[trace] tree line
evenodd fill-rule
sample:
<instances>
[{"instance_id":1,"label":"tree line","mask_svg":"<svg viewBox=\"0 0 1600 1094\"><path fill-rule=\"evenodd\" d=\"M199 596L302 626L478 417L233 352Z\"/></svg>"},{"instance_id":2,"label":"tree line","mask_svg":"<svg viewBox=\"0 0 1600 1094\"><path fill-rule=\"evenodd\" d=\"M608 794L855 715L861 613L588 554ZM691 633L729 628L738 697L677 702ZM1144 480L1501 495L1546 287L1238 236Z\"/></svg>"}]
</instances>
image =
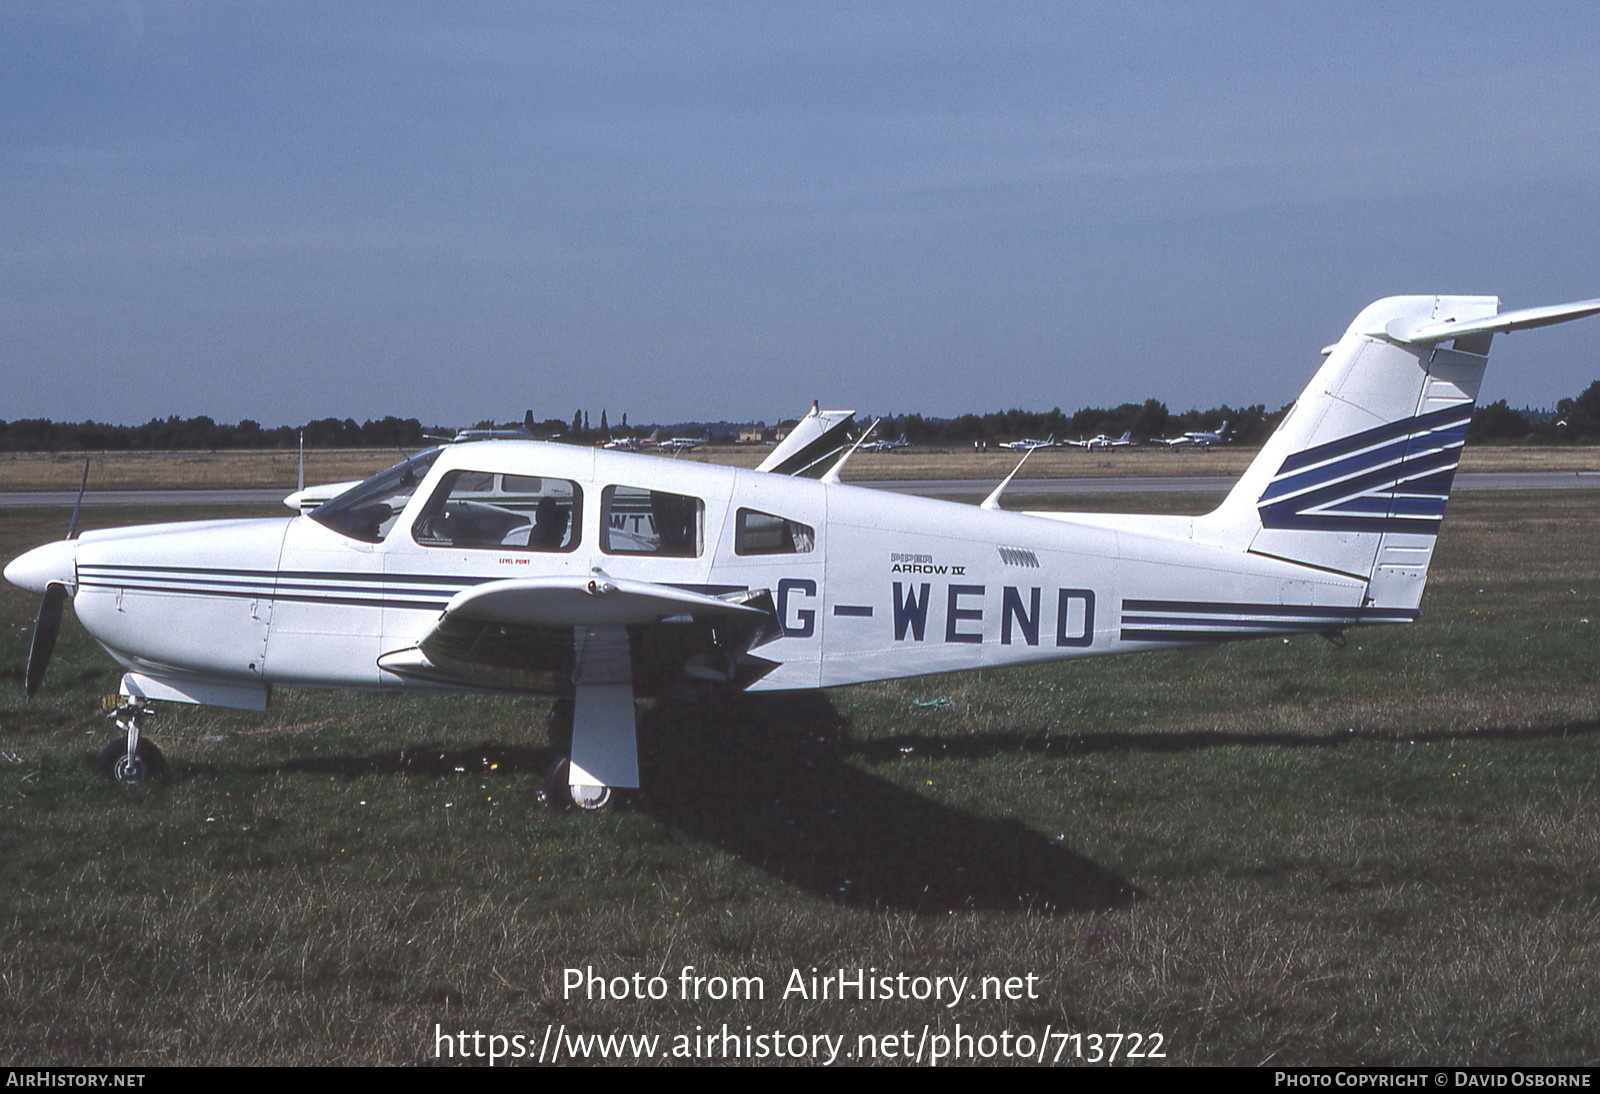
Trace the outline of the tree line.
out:
<instances>
[{"instance_id":1,"label":"tree line","mask_svg":"<svg viewBox=\"0 0 1600 1094\"><path fill-rule=\"evenodd\" d=\"M68 424L47 419L0 420L0 451L153 451L243 449L295 450L303 433L307 448L415 448L424 446L437 430L424 428L417 419L386 418L358 423L351 419L324 418L298 426L265 427L250 418L235 424L219 423L204 415L190 418L171 416L137 425L119 425L88 421Z\"/></svg>"},{"instance_id":2,"label":"tree line","mask_svg":"<svg viewBox=\"0 0 1600 1094\"><path fill-rule=\"evenodd\" d=\"M171 416L133 426L91 422L66 423L45 419L0 420L0 451L147 451L249 449L293 450L302 438L309 448L382 448L415 449L454 435L455 430L390 416L375 420L323 418L298 426L265 427L251 419L226 425L204 415L190 418ZM1264 441L1289 408L1269 411L1262 405L1171 412L1159 399L1107 408L1084 408L1069 414L1057 408L1047 411L1010 410L943 419L914 414L884 416L875 436L891 439L903 436L914 445L959 446L1024 438L1072 440L1129 432L1137 440L1175 436L1191 430L1216 430L1226 421L1230 439L1249 446ZM1476 408L1468 434L1472 443L1557 444L1600 444L1600 380L1596 380L1577 397L1560 399L1553 411L1517 410L1502 400ZM714 438L731 439L741 424L724 422L629 426L625 415L619 428L612 430L602 409L599 429L590 428L586 412L535 422L531 411L519 422L479 421L473 428L528 428L533 435L576 443L594 443L622 436L643 436L658 428L673 435L699 435L708 430Z\"/></svg>"}]
</instances>

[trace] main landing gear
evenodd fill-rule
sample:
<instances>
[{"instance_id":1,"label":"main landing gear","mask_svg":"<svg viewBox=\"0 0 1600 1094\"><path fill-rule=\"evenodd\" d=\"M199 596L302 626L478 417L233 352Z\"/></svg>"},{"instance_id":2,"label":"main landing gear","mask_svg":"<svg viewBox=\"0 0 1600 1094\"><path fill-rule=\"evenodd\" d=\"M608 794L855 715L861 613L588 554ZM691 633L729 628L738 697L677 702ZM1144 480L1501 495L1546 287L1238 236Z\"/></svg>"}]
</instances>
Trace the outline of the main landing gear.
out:
<instances>
[{"instance_id":1,"label":"main landing gear","mask_svg":"<svg viewBox=\"0 0 1600 1094\"><path fill-rule=\"evenodd\" d=\"M576 781L573 761L576 703L574 697L562 697L555 700L547 720L546 729L550 741L560 753L547 770L543 786L543 801L548 807L558 810L573 810L596 812L611 809L625 802L630 796L627 789L605 784L580 766ZM630 743L633 729L631 717L627 726Z\"/></svg>"},{"instance_id":2,"label":"main landing gear","mask_svg":"<svg viewBox=\"0 0 1600 1094\"><path fill-rule=\"evenodd\" d=\"M130 699L125 699L122 703L109 711L107 715L126 736L109 742L92 761L92 769L120 783L130 784L143 782L162 776L166 770L166 762L162 753L152 741L141 738L140 721L155 715L154 710Z\"/></svg>"},{"instance_id":3,"label":"main landing gear","mask_svg":"<svg viewBox=\"0 0 1600 1094\"><path fill-rule=\"evenodd\" d=\"M593 812L617 804L624 790L639 786L634 705L629 640L624 626L575 627L574 695L555 700L548 724L550 739L564 754L546 773L545 802L558 809L575 808Z\"/></svg>"},{"instance_id":4,"label":"main landing gear","mask_svg":"<svg viewBox=\"0 0 1600 1094\"><path fill-rule=\"evenodd\" d=\"M571 783L571 764L568 758L560 758L553 763L546 774L544 782L544 802L556 810L574 809L585 811L600 811L605 810L620 802L622 794L611 787Z\"/></svg>"}]
</instances>

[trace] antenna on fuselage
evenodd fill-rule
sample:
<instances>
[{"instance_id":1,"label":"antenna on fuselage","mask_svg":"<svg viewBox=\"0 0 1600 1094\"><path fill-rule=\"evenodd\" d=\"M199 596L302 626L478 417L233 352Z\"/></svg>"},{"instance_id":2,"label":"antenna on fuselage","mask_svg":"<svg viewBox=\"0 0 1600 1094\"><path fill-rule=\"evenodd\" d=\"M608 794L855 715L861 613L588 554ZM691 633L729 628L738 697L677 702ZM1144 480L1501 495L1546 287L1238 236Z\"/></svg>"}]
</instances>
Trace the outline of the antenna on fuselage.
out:
<instances>
[{"instance_id":1,"label":"antenna on fuselage","mask_svg":"<svg viewBox=\"0 0 1600 1094\"><path fill-rule=\"evenodd\" d=\"M855 442L834 465L825 472L819 481L831 484L838 484L843 467L850 457L867 439L872 433L880 422L882 418L876 418Z\"/></svg>"},{"instance_id":2,"label":"antenna on fuselage","mask_svg":"<svg viewBox=\"0 0 1600 1094\"><path fill-rule=\"evenodd\" d=\"M1027 449L1022 458L1013 470L980 505L980 509L991 510L998 510L1002 507L998 504L1003 493L1028 459L1040 446L1035 446Z\"/></svg>"}]
</instances>

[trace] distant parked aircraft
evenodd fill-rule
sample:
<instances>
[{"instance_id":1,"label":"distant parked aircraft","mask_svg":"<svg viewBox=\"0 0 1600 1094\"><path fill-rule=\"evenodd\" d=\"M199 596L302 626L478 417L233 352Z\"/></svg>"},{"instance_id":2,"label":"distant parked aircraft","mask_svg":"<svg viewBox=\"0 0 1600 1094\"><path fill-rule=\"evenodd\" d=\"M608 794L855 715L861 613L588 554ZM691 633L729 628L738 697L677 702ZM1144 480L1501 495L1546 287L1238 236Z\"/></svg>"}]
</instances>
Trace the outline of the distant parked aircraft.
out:
<instances>
[{"instance_id":1,"label":"distant parked aircraft","mask_svg":"<svg viewBox=\"0 0 1600 1094\"><path fill-rule=\"evenodd\" d=\"M1161 439L1160 443L1166 444L1170 447L1205 447L1226 442L1229 425L1229 421L1224 421L1221 427L1216 432L1194 431L1187 432L1178 437Z\"/></svg>"},{"instance_id":2,"label":"distant parked aircraft","mask_svg":"<svg viewBox=\"0 0 1600 1094\"><path fill-rule=\"evenodd\" d=\"M1131 438L1131 430L1116 438L1101 434L1087 440L1079 441L1066 441L1067 444L1088 449L1102 449L1119 447L1132 446L1136 444Z\"/></svg>"},{"instance_id":3,"label":"distant parked aircraft","mask_svg":"<svg viewBox=\"0 0 1600 1094\"><path fill-rule=\"evenodd\" d=\"M1044 440L1025 438L999 444L998 447L1016 451L1030 451L1047 448L1062 447L1061 442L1057 442L1053 434Z\"/></svg>"}]
</instances>

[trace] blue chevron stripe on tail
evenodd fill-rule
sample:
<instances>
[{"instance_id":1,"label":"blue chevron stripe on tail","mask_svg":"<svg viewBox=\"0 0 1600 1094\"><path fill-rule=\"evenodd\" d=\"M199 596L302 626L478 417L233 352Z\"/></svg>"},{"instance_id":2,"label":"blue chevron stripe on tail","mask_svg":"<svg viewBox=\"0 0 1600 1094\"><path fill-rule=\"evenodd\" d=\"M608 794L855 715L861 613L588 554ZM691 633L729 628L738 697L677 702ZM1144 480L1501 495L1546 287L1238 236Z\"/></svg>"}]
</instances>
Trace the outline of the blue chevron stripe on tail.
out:
<instances>
[{"instance_id":1,"label":"blue chevron stripe on tail","mask_svg":"<svg viewBox=\"0 0 1600 1094\"><path fill-rule=\"evenodd\" d=\"M1288 456L1259 498L1258 506L1262 528L1362 532L1404 531L1436 535L1465 440L1474 404L1465 400L1445 408L1359 432Z\"/></svg>"}]
</instances>

